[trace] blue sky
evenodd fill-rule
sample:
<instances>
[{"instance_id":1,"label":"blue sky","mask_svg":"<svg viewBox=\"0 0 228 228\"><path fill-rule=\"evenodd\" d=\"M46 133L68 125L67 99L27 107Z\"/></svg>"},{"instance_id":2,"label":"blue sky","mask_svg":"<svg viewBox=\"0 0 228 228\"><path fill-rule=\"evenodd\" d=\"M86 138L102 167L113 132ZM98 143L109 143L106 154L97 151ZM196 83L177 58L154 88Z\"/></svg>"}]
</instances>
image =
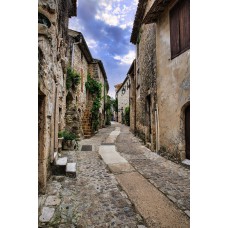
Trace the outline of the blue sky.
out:
<instances>
[{"instance_id":1,"label":"blue sky","mask_svg":"<svg viewBox=\"0 0 228 228\"><path fill-rule=\"evenodd\" d=\"M82 32L91 51L93 57L102 60L106 71L110 88L108 94L115 98L115 92L114 85L123 82L126 76L128 70L135 56L135 46L130 43L130 38L138 1L139 0L78 0L77 17L72 17L69 22L69 28L75 30Z\"/></svg>"}]
</instances>

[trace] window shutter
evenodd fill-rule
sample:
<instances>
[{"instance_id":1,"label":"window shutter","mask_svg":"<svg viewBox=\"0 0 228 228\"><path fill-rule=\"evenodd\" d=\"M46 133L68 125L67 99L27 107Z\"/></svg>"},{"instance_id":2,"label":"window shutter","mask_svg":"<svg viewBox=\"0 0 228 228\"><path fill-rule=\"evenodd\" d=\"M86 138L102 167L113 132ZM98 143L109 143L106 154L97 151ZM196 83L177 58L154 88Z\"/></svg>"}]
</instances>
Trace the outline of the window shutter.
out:
<instances>
[{"instance_id":1,"label":"window shutter","mask_svg":"<svg viewBox=\"0 0 228 228\"><path fill-rule=\"evenodd\" d=\"M171 58L173 58L178 54L180 50L180 46L179 25L180 24L179 19L179 11L178 7L174 7L170 12L170 32L171 50Z\"/></svg>"},{"instance_id":2,"label":"window shutter","mask_svg":"<svg viewBox=\"0 0 228 228\"><path fill-rule=\"evenodd\" d=\"M180 6L180 50L182 51L186 50L190 48L190 0L182 0Z\"/></svg>"}]
</instances>

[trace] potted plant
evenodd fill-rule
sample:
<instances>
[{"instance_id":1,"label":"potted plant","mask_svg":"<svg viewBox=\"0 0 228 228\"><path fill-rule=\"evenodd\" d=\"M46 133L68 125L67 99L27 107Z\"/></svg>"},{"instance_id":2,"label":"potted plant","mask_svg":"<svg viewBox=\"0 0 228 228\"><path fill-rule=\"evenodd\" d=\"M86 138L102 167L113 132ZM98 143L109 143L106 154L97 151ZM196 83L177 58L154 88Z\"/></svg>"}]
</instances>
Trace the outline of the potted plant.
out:
<instances>
[{"instance_id":1,"label":"potted plant","mask_svg":"<svg viewBox=\"0 0 228 228\"><path fill-rule=\"evenodd\" d=\"M66 150L73 150L77 149L77 145L76 136L74 133L66 131L61 132L63 133L63 149Z\"/></svg>"}]
</instances>

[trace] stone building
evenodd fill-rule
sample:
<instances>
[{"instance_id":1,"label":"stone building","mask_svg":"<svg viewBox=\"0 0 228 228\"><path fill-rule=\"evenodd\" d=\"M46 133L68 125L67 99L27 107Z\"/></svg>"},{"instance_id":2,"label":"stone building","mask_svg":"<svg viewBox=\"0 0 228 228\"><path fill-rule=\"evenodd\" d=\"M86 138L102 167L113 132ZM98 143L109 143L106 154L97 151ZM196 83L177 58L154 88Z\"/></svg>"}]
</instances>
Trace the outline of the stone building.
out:
<instances>
[{"instance_id":1,"label":"stone building","mask_svg":"<svg viewBox=\"0 0 228 228\"><path fill-rule=\"evenodd\" d=\"M82 33L75 31L69 29L69 42L68 57L70 60L70 66L80 77L80 81L79 85L75 88L70 88L67 92L67 101L66 124L66 128L70 131L76 134L78 138L89 137L93 134L92 124L91 119L91 110L93 103L92 96L87 90L85 85L89 74L94 79L102 84L102 95L101 106L99 112L99 118L100 128L105 126L105 102L109 87L105 70L102 61L97 59L94 59L91 54L85 39Z\"/></svg>"},{"instance_id":2,"label":"stone building","mask_svg":"<svg viewBox=\"0 0 228 228\"><path fill-rule=\"evenodd\" d=\"M89 105L88 94L86 90L85 84L87 80L87 77L89 73L89 66L93 61L92 56L82 33L68 29L69 39L69 44L68 53L69 65L76 73L80 75L80 81L76 88L69 88L67 92L67 98L66 96L67 101L66 124L66 129L76 134L77 138L84 138L84 133L82 123L83 117L88 105Z\"/></svg>"},{"instance_id":3,"label":"stone building","mask_svg":"<svg viewBox=\"0 0 228 228\"><path fill-rule=\"evenodd\" d=\"M130 79L129 97L130 116L130 129L134 134L136 131L136 81L135 72L136 66L135 68L136 62L136 60L134 59L127 73Z\"/></svg>"},{"instance_id":4,"label":"stone building","mask_svg":"<svg viewBox=\"0 0 228 228\"><path fill-rule=\"evenodd\" d=\"M147 143L152 150L154 150L155 140L155 125L153 120L154 116L152 113L153 106L157 102L152 100L156 99L156 87L155 83L156 79L156 24L143 24L142 21L146 13L148 12L151 1L144 0L140 0L138 6L137 11L135 17L133 28L131 36L131 42L136 45L135 74L133 84L134 82L135 90L134 96L135 102L135 110L136 110L134 123L135 122L134 130L136 135L143 139L145 143Z\"/></svg>"},{"instance_id":5,"label":"stone building","mask_svg":"<svg viewBox=\"0 0 228 228\"><path fill-rule=\"evenodd\" d=\"M108 92L109 90L109 86L105 69L101 60L97 59L93 59L93 61L90 65L89 71L91 76L96 80L102 84L102 90L101 94L102 98L101 102L101 106L99 110L100 115L99 116L100 128L105 127L106 117L106 110L105 106L107 99Z\"/></svg>"},{"instance_id":6,"label":"stone building","mask_svg":"<svg viewBox=\"0 0 228 228\"><path fill-rule=\"evenodd\" d=\"M55 1L51 0L38 0L38 70L39 68L38 77L38 145L38 171L39 177L38 179L39 193L44 193L46 188L46 183L47 179L50 174L50 165L53 161L54 157L54 152L58 150L58 132L65 128L65 123L64 119L66 108L66 93L65 86L67 66L66 50L67 50L68 37L67 33L68 29L68 18L72 16L76 16L76 8L77 0L59 0Z\"/></svg>"},{"instance_id":7,"label":"stone building","mask_svg":"<svg viewBox=\"0 0 228 228\"><path fill-rule=\"evenodd\" d=\"M129 77L128 74L122 84L120 86L116 85L118 88L116 92L116 97L118 101L118 122L120 123L124 123L124 118L123 118L126 106L127 107L129 107L129 97L130 79Z\"/></svg>"},{"instance_id":8,"label":"stone building","mask_svg":"<svg viewBox=\"0 0 228 228\"><path fill-rule=\"evenodd\" d=\"M140 118L145 121L145 126L149 123L151 141L151 149L154 150L167 153L181 160L190 159L190 67L190 0L169 0L165 1L155 0L140 0L138 6L131 38L131 42L136 44L138 51L136 63L136 81L139 80L141 84L145 79L150 85L150 89L147 90L149 96L144 100L146 109L149 115L142 113ZM140 69L142 69L140 62L144 62L143 71L148 72L147 78L140 77L144 74ZM147 132L149 131L145 129L145 139L149 141ZM149 36L145 35L148 31ZM148 119L146 116L150 116Z\"/></svg>"}]
</instances>

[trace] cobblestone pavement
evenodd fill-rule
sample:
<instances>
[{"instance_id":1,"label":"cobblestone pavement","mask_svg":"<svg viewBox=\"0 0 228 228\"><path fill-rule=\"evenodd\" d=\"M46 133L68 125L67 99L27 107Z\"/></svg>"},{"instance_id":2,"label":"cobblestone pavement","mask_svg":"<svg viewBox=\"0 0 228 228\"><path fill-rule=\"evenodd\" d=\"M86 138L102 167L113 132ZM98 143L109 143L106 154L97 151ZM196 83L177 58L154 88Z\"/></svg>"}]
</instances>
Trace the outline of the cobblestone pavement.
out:
<instances>
[{"instance_id":1,"label":"cobblestone pavement","mask_svg":"<svg viewBox=\"0 0 228 228\"><path fill-rule=\"evenodd\" d=\"M139 139L134 136L130 131L129 133L129 127L119 124L115 125L121 127L121 132L117 139L116 143L117 151L141 174L157 188L163 193L175 204L183 211L190 217L190 170L180 165L166 159L160 156L143 146Z\"/></svg>"},{"instance_id":2,"label":"cobblestone pavement","mask_svg":"<svg viewBox=\"0 0 228 228\"><path fill-rule=\"evenodd\" d=\"M111 127L99 130L99 133L90 139L81 140L80 144L79 151L63 151L62 156L68 155L68 162L77 162L77 178L71 178L64 176L54 176L49 180L46 194L39 197L39 227L57 227L62 228L85 227L117 227L124 228L143 227L143 221L140 215L135 212L134 208L124 192L118 188L118 184L113 174L110 173L103 162L98 155L97 151L100 145L114 129L113 125ZM81 145L93 145L93 151L80 151Z\"/></svg>"}]
</instances>

